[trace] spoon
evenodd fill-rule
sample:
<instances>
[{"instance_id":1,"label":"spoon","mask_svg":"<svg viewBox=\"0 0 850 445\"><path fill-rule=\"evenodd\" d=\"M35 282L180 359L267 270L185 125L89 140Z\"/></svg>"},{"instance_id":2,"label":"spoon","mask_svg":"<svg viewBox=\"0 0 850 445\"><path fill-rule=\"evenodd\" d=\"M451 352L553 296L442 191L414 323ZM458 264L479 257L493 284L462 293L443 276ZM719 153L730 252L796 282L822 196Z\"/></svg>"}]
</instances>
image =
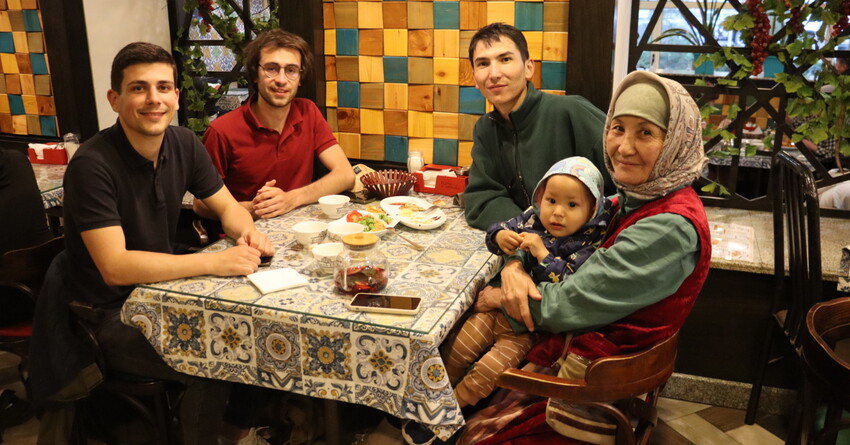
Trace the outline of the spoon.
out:
<instances>
[{"instance_id":1,"label":"spoon","mask_svg":"<svg viewBox=\"0 0 850 445\"><path fill-rule=\"evenodd\" d=\"M421 251L425 250L423 246L411 240L404 236L393 227L387 225L386 229L393 233L397 236L405 241L410 244L413 248L417 250Z\"/></svg>"}]
</instances>

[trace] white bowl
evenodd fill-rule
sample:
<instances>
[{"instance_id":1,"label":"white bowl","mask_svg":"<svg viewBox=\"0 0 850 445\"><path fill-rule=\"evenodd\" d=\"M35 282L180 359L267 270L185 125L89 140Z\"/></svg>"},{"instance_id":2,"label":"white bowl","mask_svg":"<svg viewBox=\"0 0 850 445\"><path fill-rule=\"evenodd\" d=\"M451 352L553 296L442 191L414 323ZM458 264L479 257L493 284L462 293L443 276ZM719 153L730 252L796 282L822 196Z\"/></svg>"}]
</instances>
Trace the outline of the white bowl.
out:
<instances>
[{"instance_id":1,"label":"white bowl","mask_svg":"<svg viewBox=\"0 0 850 445\"><path fill-rule=\"evenodd\" d=\"M320 197L318 201L321 209L326 216L330 218L338 218L346 214L346 206L350 200L349 196L341 195L325 195L327 196Z\"/></svg>"},{"instance_id":2,"label":"white bowl","mask_svg":"<svg viewBox=\"0 0 850 445\"><path fill-rule=\"evenodd\" d=\"M333 274L335 258L343 251L343 244L340 242L336 242L332 243L317 244L313 246L311 251L316 261L318 266L317 270L322 274Z\"/></svg>"},{"instance_id":3,"label":"white bowl","mask_svg":"<svg viewBox=\"0 0 850 445\"><path fill-rule=\"evenodd\" d=\"M341 241L341 237L348 234L359 233L365 231L365 226L361 224L357 223L338 221L328 223L328 234L330 239L334 241Z\"/></svg>"},{"instance_id":4,"label":"white bowl","mask_svg":"<svg viewBox=\"0 0 850 445\"><path fill-rule=\"evenodd\" d=\"M324 239L327 233L327 223L316 221L306 221L295 224L292 228L296 239L302 246L308 247L312 244L318 244Z\"/></svg>"}]
</instances>

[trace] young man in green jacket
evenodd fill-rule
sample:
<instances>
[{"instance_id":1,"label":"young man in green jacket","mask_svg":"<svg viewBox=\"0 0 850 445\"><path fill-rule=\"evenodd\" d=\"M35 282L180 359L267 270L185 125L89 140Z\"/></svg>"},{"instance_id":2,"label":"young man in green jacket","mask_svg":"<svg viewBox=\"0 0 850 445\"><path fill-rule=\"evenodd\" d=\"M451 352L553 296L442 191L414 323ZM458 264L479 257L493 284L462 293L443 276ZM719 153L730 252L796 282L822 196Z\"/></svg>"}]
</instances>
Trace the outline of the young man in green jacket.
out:
<instances>
[{"instance_id":1,"label":"young man in green jacket","mask_svg":"<svg viewBox=\"0 0 850 445\"><path fill-rule=\"evenodd\" d=\"M485 230L493 223L507 220L531 206L530 197L536 184L550 166L559 160L573 156L583 156L589 159L604 173L605 193L613 193L614 189L604 165L602 153L602 134L606 115L581 96L558 96L537 91L530 81L534 72L534 64L530 58L526 41L519 29L503 23L494 23L481 28L471 39L469 54L476 86L494 106L495 110L483 116L474 127L473 163L469 177L469 183L464 193L466 219L471 226Z\"/></svg>"}]
</instances>

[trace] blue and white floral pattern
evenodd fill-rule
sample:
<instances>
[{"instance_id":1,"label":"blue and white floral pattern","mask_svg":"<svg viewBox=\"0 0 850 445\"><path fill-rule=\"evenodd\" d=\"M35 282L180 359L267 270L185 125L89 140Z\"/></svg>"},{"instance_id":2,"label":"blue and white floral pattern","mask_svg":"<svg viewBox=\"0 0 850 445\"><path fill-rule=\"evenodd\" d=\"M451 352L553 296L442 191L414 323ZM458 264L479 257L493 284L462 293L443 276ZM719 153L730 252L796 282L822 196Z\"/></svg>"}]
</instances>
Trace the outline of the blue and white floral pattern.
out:
<instances>
[{"instance_id":1,"label":"blue and white floral pattern","mask_svg":"<svg viewBox=\"0 0 850 445\"><path fill-rule=\"evenodd\" d=\"M350 311L346 304L351 297L335 292L331 275L318 275L312 256L293 242L292 225L301 221L326 220L317 205L310 205L277 218L256 221L257 228L267 234L278 249L270 267L292 267L310 279L306 286L262 295L244 277L226 278L205 276L138 286L122 309L122 318L127 324L138 327L172 367L189 374L251 384L313 396L367 405L401 418L413 419L423 422L442 438L447 438L463 425L463 418L447 378L438 347L460 316L470 307L477 291L499 270L500 259L488 253L484 244L484 233L467 226L460 209L445 209L449 221L438 229L426 231L397 227L426 248L423 252L412 250L404 241L390 235L383 238L378 247L390 260L390 281L384 292L420 296L423 308L416 316L408 316ZM221 251L234 244L227 238L210 245L206 251ZM417 195L427 200L433 196Z\"/></svg>"}]
</instances>

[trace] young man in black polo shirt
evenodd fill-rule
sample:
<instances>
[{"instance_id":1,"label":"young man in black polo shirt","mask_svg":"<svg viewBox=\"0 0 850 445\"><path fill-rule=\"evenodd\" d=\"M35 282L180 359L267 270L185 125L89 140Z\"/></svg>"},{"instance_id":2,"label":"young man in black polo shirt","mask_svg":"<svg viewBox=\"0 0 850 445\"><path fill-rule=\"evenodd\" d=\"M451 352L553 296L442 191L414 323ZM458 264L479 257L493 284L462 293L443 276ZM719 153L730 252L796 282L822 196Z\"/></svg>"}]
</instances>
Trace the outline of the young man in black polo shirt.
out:
<instances>
[{"instance_id":1,"label":"young man in black polo shirt","mask_svg":"<svg viewBox=\"0 0 850 445\"><path fill-rule=\"evenodd\" d=\"M32 352L45 355L33 370L33 389L44 398L68 398L68 385L90 365L83 354L75 354L82 343L65 332L58 314L67 313L67 302L75 299L101 307L106 315L97 327L97 336L110 370L178 381L187 385L180 412L185 444L216 444L230 384L181 374L167 366L138 329L123 324L119 318L120 308L136 284L208 274L222 276L247 275L257 270L261 256L275 253L267 237L255 229L251 215L232 197L213 166L202 144L190 130L169 125L179 106L175 64L170 54L158 46L137 41L124 47L114 58L108 100L118 115L118 123L96 134L77 151L64 176L64 209L66 249L52 265L45 284L45 292L53 307L39 299ZM220 252L188 255L172 255L182 197L187 190L220 217L225 232L238 242L236 246ZM62 289L51 281L64 277ZM64 358L64 368L57 367L57 356Z\"/></svg>"}]
</instances>

